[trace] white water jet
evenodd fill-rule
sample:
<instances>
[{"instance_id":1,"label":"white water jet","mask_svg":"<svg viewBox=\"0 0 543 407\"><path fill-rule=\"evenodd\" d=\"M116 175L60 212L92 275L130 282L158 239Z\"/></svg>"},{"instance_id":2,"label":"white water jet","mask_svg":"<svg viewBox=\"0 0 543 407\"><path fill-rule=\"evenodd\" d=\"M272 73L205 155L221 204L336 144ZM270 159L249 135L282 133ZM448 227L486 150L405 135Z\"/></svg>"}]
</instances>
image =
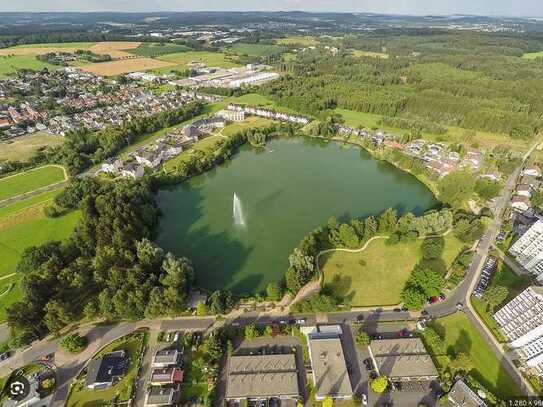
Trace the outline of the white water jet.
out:
<instances>
[{"instance_id":1,"label":"white water jet","mask_svg":"<svg viewBox=\"0 0 543 407\"><path fill-rule=\"evenodd\" d=\"M242 209L241 202L237 194L234 191L233 200L233 213L234 223L236 226L240 226L245 227L246 225L245 220Z\"/></svg>"}]
</instances>

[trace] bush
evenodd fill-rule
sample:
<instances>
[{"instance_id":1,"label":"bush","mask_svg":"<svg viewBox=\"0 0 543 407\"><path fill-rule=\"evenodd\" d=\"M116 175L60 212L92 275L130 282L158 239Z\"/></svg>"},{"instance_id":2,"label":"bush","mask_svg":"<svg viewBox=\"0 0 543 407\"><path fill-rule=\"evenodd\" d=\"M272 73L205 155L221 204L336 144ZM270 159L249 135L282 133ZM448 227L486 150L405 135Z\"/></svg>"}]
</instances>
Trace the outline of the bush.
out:
<instances>
[{"instance_id":1,"label":"bush","mask_svg":"<svg viewBox=\"0 0 543 407\"><path fill-rule=\"evenodd\" d=\"M79 353L85 349L88 344L88 340L85 336L80 336L77 332L72 334L68 335L61 340L60 345L67 351L74 354Z\"/></svg>"},{"instance_id":2,"label":"bush","mask_svg":"<svg viewBox=\"0 0 543 407\"><path fill-rule=\"evenodd\" d=\"M373 392L380 394L384 392L388 386L388 379L385 375L381 375L370 382L370 386Z\"/></svg>"}]
</instances>

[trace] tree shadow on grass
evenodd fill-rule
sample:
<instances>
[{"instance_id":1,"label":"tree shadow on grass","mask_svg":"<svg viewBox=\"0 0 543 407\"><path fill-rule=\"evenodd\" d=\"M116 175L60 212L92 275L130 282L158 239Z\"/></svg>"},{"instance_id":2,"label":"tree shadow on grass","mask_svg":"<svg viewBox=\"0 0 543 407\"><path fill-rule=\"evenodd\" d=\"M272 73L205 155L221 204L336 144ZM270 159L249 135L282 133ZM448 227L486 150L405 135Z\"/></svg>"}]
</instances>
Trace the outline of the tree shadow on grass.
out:
<instances>
[{"instance_id":1,"label":"tree shadow on grass","mask_svg":"<svg viewBox=\"0 0 543 407\"><path fill-rule=\"evenodd\" d=\"M331 281L325 284L323 288L323 293L328 293L338 299L342 300L342 302L349 303L351 302L355 294L352 288L352 278L349 276L338 274L334 274Z\"/></svg>"}]
</instances>

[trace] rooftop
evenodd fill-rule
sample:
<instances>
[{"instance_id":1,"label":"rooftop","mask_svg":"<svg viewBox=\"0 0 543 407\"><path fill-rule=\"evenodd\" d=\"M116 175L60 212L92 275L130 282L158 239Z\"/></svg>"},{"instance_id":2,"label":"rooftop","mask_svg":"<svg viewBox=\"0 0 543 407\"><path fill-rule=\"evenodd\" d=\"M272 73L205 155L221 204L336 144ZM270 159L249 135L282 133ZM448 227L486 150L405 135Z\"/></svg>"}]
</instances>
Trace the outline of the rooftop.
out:
<instances>
[{"instance_id":1,"label":"rooftop","mask_svg":"<svg viewBox=\"0 0 543 407\"><path fill-rule=\"evenodd\" d=\"M309 336L309 346L315 384L317 388L317 397L322 398L327 396L348 398L353 394L350 380L339 336L331 337Z\"/></svg>"},{"instance_id":2,"label":"rooftop","mask_svg":"<svg viewBox=\"0 0 543 407\"><path fill-rule=\"evenodd\" d=\"M87 376L85 382L86 386L92 385L98 383L108 383L112 382L113 378L121 376L124 374L126 366L126 353L122 350L107 354L99 358L93 360L89 363Z\"/></svg>"},{"instance_id":3,"label":"rooftop","mask_svg":"<svg viewBox=\"0 0 543 407\"><path fill-rule=\"evenodd\" d=\"M299 396L298 375L296 364L295 354L277 354L270 355L233 356L229 358L228 367L227 389L226 398L268 397L277 396Z\"/></svg>"},{"instance_id":4,"label":"rooftop","mask_svg":"<svg viewBox=\"0 0 543 407\"><path fill-rule=\"evenodd\" d=\"M419 338L403 338L401 339L389 339L372 341L370 345L373 357L380 373L392 378L432 377L437 377L438 373L436 368L430 356Z\"/></svg>"}]
</instances>

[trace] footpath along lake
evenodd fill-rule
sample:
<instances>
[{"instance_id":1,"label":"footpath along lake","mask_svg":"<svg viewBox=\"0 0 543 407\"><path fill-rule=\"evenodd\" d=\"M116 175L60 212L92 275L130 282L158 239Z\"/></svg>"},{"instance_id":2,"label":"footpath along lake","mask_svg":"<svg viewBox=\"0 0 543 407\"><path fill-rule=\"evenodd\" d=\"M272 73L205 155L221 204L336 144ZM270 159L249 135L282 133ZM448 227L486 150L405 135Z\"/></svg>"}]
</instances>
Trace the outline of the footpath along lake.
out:
<instances>
[{"instance_id":1,"label":"footpath along lake","mask_svg":"<svg viewBox=\"0 0 543 407\"><path fill-rule=\"evenodd\" d=\"M306 234L318 226L325 225L332 215L339 219L377 214L388 207L394 207L401 213L409 211L419 214L439 204L429 190L414 177L384 162L375 159L359 147L306 138L280 139L269 141L264 149L257 149L246 145L228 162L171 189L160 191L158 199L162 214L157 242L165 249L191 259L195 267L198 286L210 289L229 289L236 293L248 293L262 291L269 282L277 282L282 278L288 265L288 256Z\"/></svg>"}]
</instances>

